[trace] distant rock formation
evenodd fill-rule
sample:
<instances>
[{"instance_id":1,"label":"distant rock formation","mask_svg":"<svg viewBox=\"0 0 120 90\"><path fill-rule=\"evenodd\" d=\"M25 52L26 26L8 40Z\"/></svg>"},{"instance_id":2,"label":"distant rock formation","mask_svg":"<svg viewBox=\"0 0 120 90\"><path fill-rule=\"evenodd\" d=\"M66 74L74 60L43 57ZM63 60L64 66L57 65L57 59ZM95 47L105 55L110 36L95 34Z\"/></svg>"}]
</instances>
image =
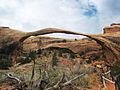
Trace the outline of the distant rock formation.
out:
<instances>
[{"instance_id":1,"label":"distant rock formation","mask_svg":"<svg viewBox=\"0 0 120 90\"><path fill-rule=\"evenodd\" d=\"M104 33L109 33L120 32L120 23L115 23L111 24L111 26L108 26L103 29L104 31Z\"/></svg>"}]
</instances>

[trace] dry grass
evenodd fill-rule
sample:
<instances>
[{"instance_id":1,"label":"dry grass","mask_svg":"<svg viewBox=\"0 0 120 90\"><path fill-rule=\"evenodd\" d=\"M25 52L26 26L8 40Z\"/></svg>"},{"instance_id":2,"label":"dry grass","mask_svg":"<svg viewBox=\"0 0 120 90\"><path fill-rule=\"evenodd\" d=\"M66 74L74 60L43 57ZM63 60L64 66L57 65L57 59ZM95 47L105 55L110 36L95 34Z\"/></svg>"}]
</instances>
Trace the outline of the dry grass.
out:
<instances>
[{"instance_id":1,"label":"dry grass","mask_svg":"<svg viewBox=\"0 0 120 90\"><path fill-rule=\"evenodd\" d=\"M63 73L65 74L65 78L62 83L66 82L66 81L71 79L83 73L87 73L86 75L79 78L73 81L72 84L74 88L75 89L73 90L75 90L79 89L80 90L84 89L87 90L95 90L92 88L99 88L97 87L101 88L101 83L100 85L99 77L97 77L97 73L94 73L94 68L88 65L88 66L83 63L82 64L78 61L80 60L75 61L71 61L64 58L61 58L60 62L58 62L58 65L54 66L52 66L53 57L52 53L51 55L44 56L42 58L38 58L34 61L36 62L35 67L34 75L32 80L34 83L34 84L40 80L40 78L44 78L44 79L46 78L48 82L47 87L50 87L55 85L60 79ZM1 77L3 77L5 73L10 73L19 78L20 78L20 77L24 79L26 84L29 85L31 81L32 72L33 66L33 62L30 63L22 65L15 66L9 69L11 70L7 71L1 71ZM63 90L68 90L64 88L63 88ZM47 75L46 73L47 71ZM68 86L67 88L69 88ZM60 90L62 90L61 88ZM75 88L78 88L76 89Z\"/></svg>"}]
</instances>

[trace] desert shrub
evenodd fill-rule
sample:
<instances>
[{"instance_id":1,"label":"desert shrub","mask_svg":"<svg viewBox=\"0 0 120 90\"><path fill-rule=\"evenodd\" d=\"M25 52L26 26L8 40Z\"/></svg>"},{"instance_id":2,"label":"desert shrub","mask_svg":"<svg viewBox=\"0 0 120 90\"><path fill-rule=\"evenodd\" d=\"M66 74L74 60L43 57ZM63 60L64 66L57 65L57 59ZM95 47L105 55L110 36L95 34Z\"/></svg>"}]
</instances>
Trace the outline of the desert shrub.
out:
<instances>
[{"instance_id":1,"label":"desert shrub","mask_svg":"<svg viewBox=\"0 0 120 90\"><path fill-rule=\"evenodd\" d=\"M78 55L82 56L86 53L82 51L78 53L80 54Z\"/></svg>"},{"instance_id":2,"label":"desert shrub","mask_svg":"<svg viewBox=\"0 0 120 90\"><path fill-rule=\"evenodd\" d=\"M85 78L83 78L80 80L81 82L82 87L87 88L89 87L88 82Z\"/></svg>"},{"instance_id":3,"label":"desert shrub","mask_svg":"<svg viewBox=\"0 0 120 90\"><path fill-rule=\"evenodd\" d=\"M120 90L120 61L119 60L115 62L115 63L111 68L111 73L114 78L115 78L116 90Z\"/></svg>"},{"instance_id":4,"label":"desert shrub","mask_svg":"<svg viewBox=\"0 0 120 90\"><path fill-rule=\"evenodd\" d=\"M2 58L0 61L0 68L3 69L7 69L12 66L12 62L11 59L7 58Z\"/></svg>"},{"instance_id":5,"label":"desert shrub","mask_svg":"<svg viewBox=\"0 0 120 90\"><path fill-rule=\"evenodd\" d=\"M111 71L112 75L114 75L115 76L120 74L120 61L119 60L111 67Z\"/></svg>"},{"instance_id":6,"label":"desert shrub","mask_svg":"<svg viewBox=\"0 0 120 90\"><path fill-rule=\"evenodd\" d=\"M57 59L56 52L53 56L52 61L52 67L57 66L58 62L58 57Z\"/></svg>"},{"instance_id":7,"label":"desert shrub","mask_svg":"<svg viewBox=\"0 0 120 90\"><path fill-rule=\"evenodd\" d=\"M87 79L85 77L81 77L83 78L80 78L75 81L74 80L75 85L80 86L84 88L89 88L89 84Z\"/></svg>"},{"instance_id":8,"label":"desert shrub","mask_svg":"<svg viewBox=\"0 0 120 90\"><path fill-rule=\"evenodd\" d=\"M84 51L87 52L89 52L93 50L92 46L90 49L90 47L86 47Z\"/></svg>"},{"instance_id":9,"label":"desert shrub","mask_svg":"<svg viewBox=\"0 0 120 90\"><path fill-rule=\"evenodd\" d=\"M73 40L78 41L76 38Z\"/></svg>"},{"instance_id":10,"label":"desert shrub","mask_svg":"<svg viewBox=\"0 0 120 90\"><path fill-rule=\"evenodd\" d=\"M32 60L36 58L37 54L36 55L36 51L33 51L29 53L29 56Z\"/></svg>"},{"instance_id":11,"label":"desert shrub","mask_svg":"<svg viewBox=\"0 0 120 90\"><path fill-rule=\"evenodd\" d=\"M92 54L90 58L92 60L99 60L100 58L100 56L95 54Z\"/></svg>"},{"instance_id":12,"label":"desert shrub","mask_svg":"<svg viewBox=\"0 0 120 90\"><path fill-rule=\"evenodd\" d=\"M70 59L75 59L76 55L72 53L70 55Z\"/></svg>"},{"instance_id":13,"label":"desert shrub","mask_svg":"<svg viewBox=\"0 0 120 90\"><path fill-rule=\"evenodd\" d=\"M65 39L63 39L62 42L67 42L67 40Z\"/></svg>"},{"instance_id":14,"label":"desert shrub","mask_svg":"<svg viewBox=\"0 0 120 90\"><path fill-rule=\"evenodd\" d=\"M36 59L37 53L34 51L29 52L31 53L24 53L20 62L21 64L25 64L30 62L35 59Z\"/></svg>"},{"instance_id":15,"label":"desert shrub","mask_svg":"<svg viewBox=\"0 0 120 90\"><path fill-rule=\"evenodd\" d=\"M7 71L0 71L0 79L4 77Z\"/></svg>"}]
</instances>

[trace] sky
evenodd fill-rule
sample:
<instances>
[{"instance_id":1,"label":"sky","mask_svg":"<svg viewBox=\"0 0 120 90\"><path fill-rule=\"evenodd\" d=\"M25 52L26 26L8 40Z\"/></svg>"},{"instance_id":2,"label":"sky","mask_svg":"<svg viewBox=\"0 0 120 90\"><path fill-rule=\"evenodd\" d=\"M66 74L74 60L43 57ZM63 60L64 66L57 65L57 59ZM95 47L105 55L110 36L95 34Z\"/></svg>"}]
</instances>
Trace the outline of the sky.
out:
<instances>
[{"instance_id":1,"label":"sky","mask_svg":"<svg viewBox=\"0 0 120 90\"><path fill-rule=\"evenodd\" d=\"M21 30L27 32L34 31L45 28L52 27L70 30L72 31L90 34L102 33L102 28L111 24L112 23L120 23L120 0L0 0L0 26L7 26L11 28ZM60 36L60 34L55 35L58 36Z\"/></svg>"}]
</instances>

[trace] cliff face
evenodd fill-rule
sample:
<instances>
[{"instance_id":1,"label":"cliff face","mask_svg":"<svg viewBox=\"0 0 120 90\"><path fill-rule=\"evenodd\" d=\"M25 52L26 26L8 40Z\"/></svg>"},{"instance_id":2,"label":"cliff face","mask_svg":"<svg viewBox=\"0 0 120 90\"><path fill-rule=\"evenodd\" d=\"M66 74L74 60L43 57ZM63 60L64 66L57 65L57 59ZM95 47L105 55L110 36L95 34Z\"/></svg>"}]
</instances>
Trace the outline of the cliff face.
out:
<instances>
[{"instance_id":1,"label":"cliff face","mask_svg":"<svg viewBox=\"0 0 120 90\"><path fill-rule=\"evenodd\" d=\"M114 24L110 24L112 25L104 28L104 33L109 33L120 32L120 24L118 23L119 24L113 23Z\"/></svg>"},{"instance_id":2,"label":"cliff face","mask_svg":"<svg viewBox=\"0 0 120 90\"><path fill-rule=\"evenodd\" d=\"M25 33L17 30L11 29L8 27L0 27L0 48L8 44L18 40L25 35Z\"/></svg>"}]
</instances>

